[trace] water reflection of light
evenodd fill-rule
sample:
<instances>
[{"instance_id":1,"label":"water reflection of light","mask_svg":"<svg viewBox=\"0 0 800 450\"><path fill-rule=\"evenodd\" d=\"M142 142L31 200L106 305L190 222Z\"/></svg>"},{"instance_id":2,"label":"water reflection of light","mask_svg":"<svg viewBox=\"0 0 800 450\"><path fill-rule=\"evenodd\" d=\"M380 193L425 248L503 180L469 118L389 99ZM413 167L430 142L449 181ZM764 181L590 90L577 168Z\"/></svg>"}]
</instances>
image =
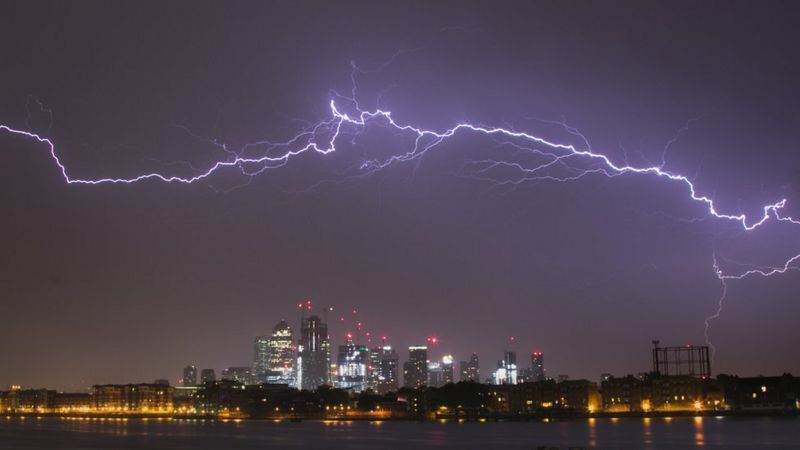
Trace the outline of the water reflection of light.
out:
<instances>
[{"instance_id":1,"label":"water reflection of light","mask_svg":"<svg viewBox=\"0 0 800 450\"><path fill-rule=\"evenodd\" d=\"M652 419L648 417L642 418L644 433L644 443L649 445L653 443L652 434L651 423Z\"/></svg>"},{"instance_id":2,"label":"water reflection of light","mask_svg":"<svg viewBox=\"0 0 800 450\"><path fill-rule=\"evenodd\" d=\"M597 438L596 419L593 417L588 419L589 431L588 435L589 447L597 447Z\"/></svg>"},{"instance_id":3,"label":"water reflection of light","mask_svg":"<svg viewBox=\"0 0 800 450\"><path fill-rule=\"evenodd\" d=\"M695 437L695 446L703 446L704 444L703 421L703 417L699 416L694 417Z\"/></svg>"}]
</instances>

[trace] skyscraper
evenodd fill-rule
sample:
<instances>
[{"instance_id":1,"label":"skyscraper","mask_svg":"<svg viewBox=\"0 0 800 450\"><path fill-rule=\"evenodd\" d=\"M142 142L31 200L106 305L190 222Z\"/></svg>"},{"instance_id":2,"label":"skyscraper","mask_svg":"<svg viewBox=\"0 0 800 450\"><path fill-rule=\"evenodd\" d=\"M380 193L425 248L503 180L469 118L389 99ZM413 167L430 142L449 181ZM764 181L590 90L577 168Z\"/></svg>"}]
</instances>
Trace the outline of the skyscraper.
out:
<instances>
[{"instance_id":1,"label":"skyscraper","mask_svg":"<svg viewBox=\"0 0 800 450\"><path fill-rule=\"evenodd\" d=\"M425 386L428 380L427 365L427 346L409 346L409 360L404 363L404 387L415 388Z\"/></svg>"},{"instance_id":2,"label":"skyscraper","mask_svg":"<svg viewBox=\"0 0 800 450\"><path fill-rule=\"evenodd\" d=\"M479 360L476 353L472 353L469 361L460 361L460 381L467 381L480 382Z\"/></svg>"},{"instance_id":3,"label":"skyscraper","mask_svg":"<svg viewBox=\"0 0 800 450\"><path fill-rule=\"evenodd\" d=\"M399 358L397 352L393 351L391 346L384 344L383 346L374 348L370 352L370 361L368 375L368 388L380 394L397 391L398 387L398 364Z\"/></svg>"},{"instance_id":4,"label":"skyscraper","mask_svg":"<svg viewBox=\"0 0 800 450\"><path fill-rule=\"evenodd\" d=\"M197 370L196 366L192 365L187 365L183 370L182 386L197 386Z\"/></svg>"},{"instance_id":5,"label":"skyscraper","mask_svg":"<svg viewBox=\"0 0 800 450\"><path fill-rule=\"evenodd\" d=\"M379 345L369 350L369 356L367 370L367 389L377 392L378 391L378 387L380 372L380 358L382 349Z\"/></svg>"},{"instance_id":6,"label":"skyscraper","mask_svg":"<svg viewBox=\"0 0 800 450\"><path fill-rule=\"evenodd\" d=\"M493 380L494 384L517 384L518 380L517 381L518 372L516 360L516 353L512 351L505 351L503 360L499 361L497 370L493 373Z\"/></svg>"},{"instance_id":7,"label":"skyscraper","mask_svg":"<svg viewBox=\"0 0 800 450\"><path fill-rule=\"evenodd\" d=\"M337 362L338 370L337 368L338 378L336 384L339 389L349 389L355 392L363 392L367 386L367 369L369 357L366 347L362 345L355 345L352 340L352 335L348 334L346 344L339 346Z\"/></svg>"},{"instance_id":8,"label":"skyscraper","mask_svg":"<svg viewBox=\"0 0 800 450\"><path fill-rule=\"evenodd\" d=\"M208 382L212 382L216 380L216 377L214 369L202 369L201 372L201 383L204 384Z\"/></svg>"},{"instance_id":9,"label":"skyscraper","mask_svg":"<svg viewBox=\"0 0 800 450\"><path fill-rule=\"evenodd\" d=\"M441 365L443 381L443 384L454 383L454 378L453 355L446 355L442 357Z\"/></svg>"},{"instance_id":10,"label":"skyscraper","mask_svg":"<svg viewBox=\"0 0 800 450\"><path fill-rule=\"evenodd\" d=\"M329 383L328 372L330 365L330 343L326 324L316 314L302 320L300 342L298 349L298 379L300 388L310 390Z\"/></svg>"},{"instance_id":11,"label":"skyscraper","mask_svg":"<svg viewBox=\"0 0 800 450\"><path fill-rule=\"evenodd\" d=\"M461 382L470 381L474 381L469 374L469 366L467 361L460 361L459 364L459 381Z\"/></svg>"},{"instance_id":12,"label":"skyscraper","mask_svg":"<svg viewBox=\"0 0 800 450\"><path fill-rule=\"evenodd\" d=\"M442 367L440 362L436 361L432 361L427 364L427 386L435 388L440 388L445 384L444 379L444 375Z\"/></svg>"},{"instance_id":13,"label":"skyscraper","mask_svg":"<svg viewBox=\"0 0 800 450\"><path fill-rule=\"evenodd\" d=\"M546 377L544 367L544 356L542 352L534 352L531 354L530 381L544 381Z\"/></svg>"},{"instance_id":14,"label":"skyscraper","mask_svg":"<svg viewBox=\"0 0 800 450\"><path fill-rule=\"evenodd\" d=\"M265 383L267 378L267 373L269 369L269 336L256 336L254 339L254 357L252 370L253 378L259 383Z\"/></svg>"},{"instance_id":15,"label":"skyscraper","mask_svg":"<svg viewBox=\"0 0 800 450\"><path fill-rule=\"evenodd\" d=\"M454 381L453 360L452 355L445 355L440 362L437 361L429 362L427 366L428 370L428 386L438 388Z\"/></svg>"},{"instance_id":16,"label":"skyscraper","mask_svg":"<svg viewBox=\"0 0 800 450\"><path fill-rule=\"evenodd\" d=\"M286 321L282 320L275 325L270 336L267 341L266 363L264 367L264 380L266 383L295 385L294 362L294 344L291 328Z\"/></svg>"}]
</instances>

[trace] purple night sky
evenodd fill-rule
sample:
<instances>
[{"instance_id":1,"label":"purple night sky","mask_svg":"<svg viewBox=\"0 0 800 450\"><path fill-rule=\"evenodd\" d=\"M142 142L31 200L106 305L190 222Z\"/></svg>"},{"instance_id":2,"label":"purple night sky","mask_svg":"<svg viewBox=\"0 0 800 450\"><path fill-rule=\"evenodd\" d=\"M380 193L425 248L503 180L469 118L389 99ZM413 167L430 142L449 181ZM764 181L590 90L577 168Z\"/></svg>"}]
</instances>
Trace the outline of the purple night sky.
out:
<instances>
[{"instance_id":1,"label":"purple night sky","mask_svg":"<svg viewBox=\"0 0 800 450\"><path fill-rule=\"evenodd\" d=\"M435 334L441 341L432 356L452 353L458 361L477 351L485 377L507 347L517 351L523 367L531 350L544 351L547 374L596 379L605 372L621 375L649 370L651 339L666 345L704 344L704 320L715 313L724 288L714 269L714 255L724 275L781 267L800 251L800 226L774 219L748 232L738 222L711 217L706 203L693 201L685 183L651 174L610 173L601 161L574 156L521 182L519 168L537 167L550 146L463 129L410 161L396 160L377 170L364 161L386 162L413 149L415 136L378 121L372 127L346 123L330 154L307 151L265 170L256 163L223 168L191 184L150 179L130 184L68 184L43 143L19 134L0 131L0 308L2 316L0 383L74 390L102 382L177 381L185 364L218 369L252 363L252 339L285 318L299 329L297 303L306 298L335 309L329 316L334 347L359 319L374 336L386 335L405 360L405 348ZM50 138L71 179L133 178L146 173L195 177L250 143L243 156L277 157L296 147L268 147L263 141L284 142L315 125L332 120L331 99L351 121L358 111L390 110L395 122L442 133L462 123L518 131L605 156L617 166L656 167L686 177L721 213L748 216L748 226L764 215L763 207L787 199L780 217L800 217L800 101L799 7L791 2L352 2L6 2L0 20L0 125ZM724 309L708 330L717 352L712 371L746 375L800 373L798 273L728 279ZM324 145L335 132L328 125L307 139Z\"/></svg>"}]
</instances>

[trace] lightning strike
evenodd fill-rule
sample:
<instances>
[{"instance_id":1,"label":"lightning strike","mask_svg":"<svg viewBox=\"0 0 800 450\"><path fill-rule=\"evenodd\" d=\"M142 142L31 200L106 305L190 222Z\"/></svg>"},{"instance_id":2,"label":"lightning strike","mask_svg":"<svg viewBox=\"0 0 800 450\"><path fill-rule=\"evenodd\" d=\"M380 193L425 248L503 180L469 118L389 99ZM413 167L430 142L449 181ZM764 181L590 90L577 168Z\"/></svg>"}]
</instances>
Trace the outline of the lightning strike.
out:
<instances>
[{"instance_id":1,"label":"lightning strike","mask_svg":"<svg viewBox=\"0 0 800 450\"><path fill-rule=\"evenodd\" d=\"M296 156L306 153L328 155L337 151L337 144L343 136L362 132L371 126L380 126L388 128L398 135L407 135L413 139L413 146L406 151L381 159L366 160L361 163L359 176L366 176L395 165L418 160L447 140L459 134L469 134L497 139L519 150L544 160L535 164L497 159L470 161L474 176L502 183L518 184L533 180L571 181L590 175L613 177L624 175L643 175L683 185L690 200L704 206L708 217L736 223L746 232L752 231L771 221L800 226L800 220L781 214L787 203L786 198L764 205L757 217L748 217L745 213L735 214L721 211L712 198L699 192L691 177L666 170L666 153L673 140L666 145L659 165L641 166L615 162L606 154L593 150L584 136L575 129L562 124L568 133L581 139L583 146L556 142L534 134L509 128L479 125L463 122L443 130L433 130L397 121L390 111L382 109L362 110L355 98L355 86L351 98L334 92L329 103L329 118L310 124L293 137L283 142L262 141L246 144L235 152L216 140L204 139L223 150L226 157L189 176L182 176L151 172L127 178L119 177L85 178L72 176L60 158L51 139L30 131L0 124L0 132L30 139L44 145L66 184L98 185L105 184L129 184L153 180L169 183L192 184L208 178L225 169L237 169L244 175L251 177L283 166ZM713 269L723 288L716 312L705 320L705 334L709 344L708 333L711 321L719 317L727 291L727 281L743 279L750 276L768 277L799 269L794 265L800 257L798 253L778 266L754 268L737 273L726 273L720 268L715 254ZM519 174L518 179L498 181L489 174L494 169L507 169ZM247 151L264 148L260 156L244 156ZM308 302L297 307L310 309L312 305ZM561 169L567 173L553 173L553 169ZM576 161L588 166L576 166ZM348 104L350 112L344 111Z\"/></svg>"}]
</instances>

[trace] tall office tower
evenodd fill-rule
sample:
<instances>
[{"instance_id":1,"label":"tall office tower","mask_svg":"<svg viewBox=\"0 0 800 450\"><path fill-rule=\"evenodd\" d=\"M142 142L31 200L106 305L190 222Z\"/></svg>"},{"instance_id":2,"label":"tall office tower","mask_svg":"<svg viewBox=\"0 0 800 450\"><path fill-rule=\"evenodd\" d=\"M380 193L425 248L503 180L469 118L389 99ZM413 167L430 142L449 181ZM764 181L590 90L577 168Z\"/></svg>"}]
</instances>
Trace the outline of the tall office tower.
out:
<instances>
[{"instance_id":1,"label":"tall office tower","mask_svg":"<svg viewBox=\"0 0 800 450\"><path fill-rule=\"evenodd\" d=\"M301 326L300 344L298 348L298 380L300 389L312 390L329 383L330 353L330 343L326 324L316 314L304 319Z\"/></svg>"},{"instance_id":2,"label":"tall office tower","mask_svg":"<svg viewBox=\"0 0 800 450\"><path fill-rule=\"evenodd\" d=\"M397 391L399 382L398 371L398 366L399 356L392 348L384 343L383 347L378 347L372 350L370 354L370 387L376 392L380 394Z\"/></svg>"},{"instance_id":3,"label":"tall office tower","mask_svg":"<svg viewBox=\"0 0 800 450\"><path fill-rule=\"evenodd\" d=\"M409 346L409 360L404 363L404 387L413 388L422 387L426 385L428 377L427 368L427 346Z\"/></svg>"},{"instance_id":4,"label":"tall office tower","mask_svg":"<svg viewBox=\"0 0 800 450\"><path fill-rule=\"evenodd\" d=\"M442 367L440 362L436 361L432 361L427 364L427 371L428 377L427 382L427 386L435 388L441 388L444 384L444 376Z\"/></svg>"},{"instance_id":5,"label":"tall office tower","mask_svg":"<svg viewBox=\"0 0 800 450\"><path fill-rule=\"evenodd\" d=\"M440 362L431 362L427 364L428 372L428 386L438 388L443 386L449 383L453 383L453 359L452 355L445 355Z\"/></svg>"},{"instance_id":6,"label":"tall office tower","mask_svg":"<svg viewBox=\"0 0 800 450\"><path fill-rule=\"evenodd\" d=\"M325 384L332 385L336 375L335 371L339 370L338 369L338 364L332 360L332 351L331 344L329 336L327 339L323 340L320 346L324 359L326 370L325 377Z\"/></svg>"},{"instance_id":7,"label":"tall office tower","mask_svg":"<svg viewBox=\"0 0 800 450\"><path fill-rule=\"evenodd\" d=\"M366 347L362 345L357 345L353 343L351 334L347 334L346 344L339 346L337 362L338 369L337 370L338 376L336 384L338 388L351 390L355 392L363 392L367 386L367 368L369 360L369 356Z\"/></svg>"},{"instance_id":8,"label":"tall office tower","mask_svg":"<svg viewBox=\"0 0 800 450\"><path fill-rule=\"evenodd\" d=\"M338 361L333 361L331 357L331 361L328 368L328 379L332 385L335 381L338 380Z\"/></svg>"},{"instance_id":9,"label":"tall office tower","mask_svg":"<svg viewBox=\"0 0 800 450\"><path fill-rule=\"evenodd\" d=\"M282 320L274 326L272 332L267 342L268 354L265 379L267 383L295 385L294 372L294 345L291 328L286 321Z\"/></svg>"},{"instance_id":10,"label":"tall office tower","mask_svg":"<svg viewBox=\"0 0 800 450\"><path fill-rule=\"evenodd\" d=\"M216 379L216 375L214 369L202 369L201 372L201 383L204 384L208 382L214 382Z\"/></svg>"},{"instance_id":11,"label":"tall office tower","mask_svg":"<svg viewBox=\"0 0 800 450\"><path fill-rule=\"evenodd\" d=\"M544 381L546 377L545 378L544 360L544 356L542 352L534 352L531 354L530 381Z\"/></svg>"},{"instance_id":12,"label":"tall office tower","mask_svg":"<svg viewBox=\"0 0 800 450\"><path fill-rule=\"evenodd\" d=\"M256 336L254 339L254 356L252 370L253 378L259 383L265 383L267 378L267 374L269 370L269 336Z\"/></svg>"},{"instance_id":13,"label":"tall office tower","mask_svg":"<svg viewBox=\"0 0 800 450\"><path fill-rule=\"evenodd\" d=\"M380 357L382 350L380 346L369 349L369 356L367 368L367 379L366 388L375 392L377 392L378 388L380 372Z\"/></svg>"},{"instance_id":14,"label":"tall office tower","mask_svg":"<svg viewBox=\"0 0 800 450\"><path fill-rule=\"evenodd\" d=\"M494 384L517 384L517 377L518 373L516 361L516 353L512 351L505 351L503 360L499 361L497 370L493 373L493 380Z\"/></svg>"},{"instance_id":15,"label":"tall office tower","mask_svg":"<svg viewBox=\"0 0 800 450\"><path fill-rule=\"evenodd\" d=\"M440 367L441 367L443 380L442 379L443 384L454 383L453 355L445 355L442 359Z\"/></svg>"},{"instance_id":16,"label":"tall office tower","mask_svg":"<svg viewBox=\"0 0 800 450\"><path fill-rule=\"evenodd\" d=\"M187 365L183 370L182 386L197 386L197 370L196 366L192 365Z\"/></svg>"},{"instance_id":17,"label":"tall office tower","mask_svg":"<svg viewBox=\"0 0 800 450\"><path fill-rule=\"evenodd\" d=\"M469 361L460 361L460 381L472 381L477 383L480 382L479 359L476 353L472 353L471 357Z\"/></svg>"}]
</instances>

